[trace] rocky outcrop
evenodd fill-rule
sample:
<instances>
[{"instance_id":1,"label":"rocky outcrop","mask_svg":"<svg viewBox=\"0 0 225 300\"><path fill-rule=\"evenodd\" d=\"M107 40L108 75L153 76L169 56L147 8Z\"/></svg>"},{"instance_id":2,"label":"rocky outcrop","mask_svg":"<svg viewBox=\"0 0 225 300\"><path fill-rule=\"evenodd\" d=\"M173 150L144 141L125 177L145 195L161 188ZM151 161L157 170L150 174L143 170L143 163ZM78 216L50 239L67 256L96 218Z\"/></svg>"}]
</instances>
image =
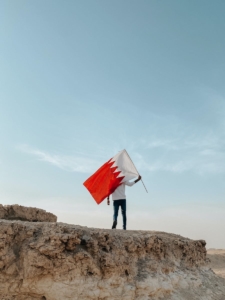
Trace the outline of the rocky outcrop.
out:
<instances>
[{"instance_id":1,"label":"rocky outcrop","mask_svg":"<svg viewBox=\"0 0 225 300\"><path fill-rule=\"evenodd\" d=\"M57 221L57 217L53 214L45 211L46 210L31 207L27 207L18 205L17 204L13 205L6 205L4 206L0 204L0 219L13 220L17 220L35 222L55 222Z\"/></svg>"},{"instance_id":2,"label":"rocky outcrop","mask_svg":"<svg viewBox=\"0 0 225 300\"><path fill-rule=\"evenodd\" d=\"M162 299L173 300L225 300L225 280L215 275L207 266L205 242L201 240L195 241L177 235L160 232L108 230L90 228L60 223L40 223L0 220L0 300L64 300L68 299L79 300L134 300Z\"/></svg>"}]
</instances>

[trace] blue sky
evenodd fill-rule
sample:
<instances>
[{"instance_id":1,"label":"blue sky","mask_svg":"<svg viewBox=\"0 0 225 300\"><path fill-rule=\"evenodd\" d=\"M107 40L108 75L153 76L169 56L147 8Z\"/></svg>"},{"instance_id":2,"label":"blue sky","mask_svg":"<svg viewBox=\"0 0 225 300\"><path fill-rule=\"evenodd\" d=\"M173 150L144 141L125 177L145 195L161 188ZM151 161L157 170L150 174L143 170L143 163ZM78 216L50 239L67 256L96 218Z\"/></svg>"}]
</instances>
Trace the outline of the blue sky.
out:
<instances>
[{"instance_id":1,"label":"blue sky","mask_svg":"<svg viewBox=\"0 0 225 300\"><path fill-rule=\"evenodd\" d=\"M128 214L128 229L160 230L176 233L195 239L207 239L208 247L225 248L225 221L224 217L225 201L225 79L225 23L224 19L225 1L193 1L125 1L8 1L0 2L0 136L1 140L0 155L0 194L2 204L18 204L39 207L55 213L60 221L94 227L110 228L112 221L112 208L103 203L97 206L82 184L96 169L125 147L139 170L148 189L148 195L140 183L131 188L127 188Z\"/></svg>"}]
</instances>

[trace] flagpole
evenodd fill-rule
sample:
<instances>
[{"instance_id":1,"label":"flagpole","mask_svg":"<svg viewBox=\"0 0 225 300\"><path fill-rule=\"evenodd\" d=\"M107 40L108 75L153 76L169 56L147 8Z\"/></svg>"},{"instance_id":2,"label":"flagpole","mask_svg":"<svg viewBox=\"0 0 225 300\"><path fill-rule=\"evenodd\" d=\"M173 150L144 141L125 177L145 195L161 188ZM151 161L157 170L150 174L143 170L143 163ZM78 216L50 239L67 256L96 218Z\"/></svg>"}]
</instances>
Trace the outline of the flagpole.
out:
<instances>
[{"instance_id":1,"label":"flagpole","mask_svg":"<svg viewBox=\"0 0 225 300\"><path fill-rule=\"evenodd\" d=\"M131 161L138 174L139 175L140 175L134 164L127 151L125 150L127 149L124 149L127 155ZM148 193L147 189L142 179L141 180L143 185L147 193Z\"/></svg>"}]
</instances>

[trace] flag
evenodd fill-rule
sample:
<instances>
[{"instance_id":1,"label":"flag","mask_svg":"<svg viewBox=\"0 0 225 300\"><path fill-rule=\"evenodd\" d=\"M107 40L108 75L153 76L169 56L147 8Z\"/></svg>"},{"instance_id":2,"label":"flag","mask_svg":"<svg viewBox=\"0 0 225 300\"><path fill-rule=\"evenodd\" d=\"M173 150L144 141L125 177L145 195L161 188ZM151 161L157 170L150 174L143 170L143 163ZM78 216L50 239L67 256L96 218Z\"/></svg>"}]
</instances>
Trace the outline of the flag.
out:
<instances>
[{"instance_id":1,"label":"flag","mask_svg":"<svg viewBox=\"0 0 225 300\"><path fill-rule=\"evenodd\" d=\"M97 203L99 204L107 197L114 192L119 185L126 181L133 179L139 175L137 171L126 150L122 150L116 155L104 164L91 176L86 180L83 184L88 190Z\"/></svg>"}]
</instances>

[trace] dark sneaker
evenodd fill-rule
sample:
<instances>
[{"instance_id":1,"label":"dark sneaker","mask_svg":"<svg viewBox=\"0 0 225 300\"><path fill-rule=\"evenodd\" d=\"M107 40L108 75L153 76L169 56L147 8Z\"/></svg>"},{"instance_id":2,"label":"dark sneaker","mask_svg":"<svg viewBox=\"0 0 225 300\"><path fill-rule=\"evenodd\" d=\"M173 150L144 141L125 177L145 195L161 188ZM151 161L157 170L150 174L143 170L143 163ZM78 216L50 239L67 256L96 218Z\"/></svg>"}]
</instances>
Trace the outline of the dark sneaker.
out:
<instances>
[{"instance_id":1,"label":"dark sneaker","mask_svg":"<svg viewBox=\"0 0 225 300\"><path fill-rule=\"evenodd\" d=\"M117 221L114 221L112 227L112 229L116 229L117 223Z\"/></svg>"}]
</instances>

